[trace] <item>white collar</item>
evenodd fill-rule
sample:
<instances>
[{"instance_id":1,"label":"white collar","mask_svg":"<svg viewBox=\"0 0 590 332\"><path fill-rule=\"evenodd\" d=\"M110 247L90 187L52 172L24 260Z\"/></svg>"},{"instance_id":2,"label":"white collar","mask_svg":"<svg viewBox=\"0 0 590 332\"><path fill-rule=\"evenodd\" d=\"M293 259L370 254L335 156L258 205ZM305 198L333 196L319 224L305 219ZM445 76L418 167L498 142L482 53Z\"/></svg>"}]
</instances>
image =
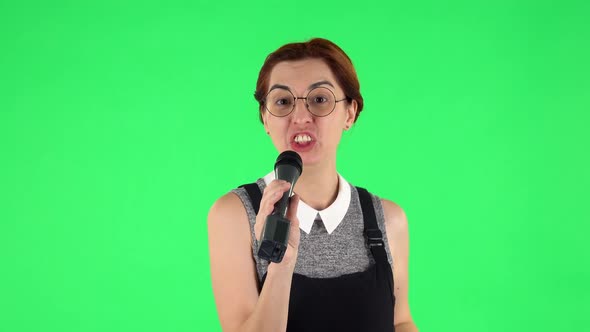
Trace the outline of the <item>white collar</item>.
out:
<instances>
[{"instance_id":1,"label":"white collar","mask_svg":"<svg viewBox=\"0 0 590 332\"><path fill-rule=\"evenodd\" d=\"M349 207L351 199L351 191L349 183L338 173L339 183L338 193L335 201L330 206L323 210L319 211L311 207L301 200L298 206L297 214L300 224L300 228L309 235L315 219L319 212L319 214L329 235L333 232L342 221ZM263 178L266 185L276 178L274 170Z\"/></svg>"}]
</instances>

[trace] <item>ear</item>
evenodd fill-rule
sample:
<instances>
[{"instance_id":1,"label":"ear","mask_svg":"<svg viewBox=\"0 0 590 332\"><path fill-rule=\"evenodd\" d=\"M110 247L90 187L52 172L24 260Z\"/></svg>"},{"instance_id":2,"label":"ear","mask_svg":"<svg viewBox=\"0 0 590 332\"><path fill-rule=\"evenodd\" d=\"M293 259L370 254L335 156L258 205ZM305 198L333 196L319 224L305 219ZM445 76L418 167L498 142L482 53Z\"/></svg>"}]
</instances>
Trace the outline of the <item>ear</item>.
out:
<instances>
[{"instance_id":1,"label":"ear","mask_svg":"<svg viewBox=\"0 0 590 332\"><path fill-rule=\"evenodd\" d=\"M353 124L355 120L358 106L357 101L353 99L351 103L348 106L346 110L346 117L344 125L344 129L349 129Z\"/></svg>"}]
</instances>

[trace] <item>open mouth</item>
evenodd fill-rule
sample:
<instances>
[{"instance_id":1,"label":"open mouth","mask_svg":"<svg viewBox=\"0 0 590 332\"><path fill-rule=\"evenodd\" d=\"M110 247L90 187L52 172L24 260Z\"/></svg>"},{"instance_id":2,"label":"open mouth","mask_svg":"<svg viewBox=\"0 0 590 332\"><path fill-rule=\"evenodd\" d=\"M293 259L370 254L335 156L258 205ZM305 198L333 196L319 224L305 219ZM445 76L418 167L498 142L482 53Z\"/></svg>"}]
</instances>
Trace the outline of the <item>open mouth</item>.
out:
<instances>
[{"instance_id":1,"label":"open mouth","mask_svg":"<svg viewBox=\"0 0 590 332\"><path fill-rule=\"evenodd\" d=\"M313 139L310 135L304 134L299 134L301 135L296 135L294 139L292 140L297 144L302 145L306 145L312 142L313 140Z\"/></svg>"},{"instance_id":2,"label":"open mouth","mask_svg":"<svg viewBox=\"0 0 590 332\"><path fill-rule=\"evenodd\" d=\"M291 144L292 148L296 151L300 152L304 152L309 150L314 146L316 142L312 136L308 134L302 133L303 134L298 134L293 137Z\"/></svg>"}]
</instances>

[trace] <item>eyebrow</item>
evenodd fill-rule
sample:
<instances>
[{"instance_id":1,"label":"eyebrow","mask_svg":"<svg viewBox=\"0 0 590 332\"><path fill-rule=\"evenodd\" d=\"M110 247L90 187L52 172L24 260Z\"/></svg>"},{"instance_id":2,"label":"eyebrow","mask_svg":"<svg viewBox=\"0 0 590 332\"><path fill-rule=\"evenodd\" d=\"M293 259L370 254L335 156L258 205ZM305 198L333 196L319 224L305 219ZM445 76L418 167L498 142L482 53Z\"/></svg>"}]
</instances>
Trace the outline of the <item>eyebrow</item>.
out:
<instances>
[{"instance_id":1,"label":"eyebrow","mask_svg":"<svg viewBox=\"0 0 590 332\"><path fill-rule=\"evenodd\" d=\"M322 85L328 85L332 87L333 88L335 88L333 84L330 82L326 80L322 80L324 81L319 81L309 85L308 90L318 87ZM275 89L282 89L286 90L291 91L291 90L288 86L280 84L274 84L270 89L269 91Z\"/></svg>"},{"instance_id":2,"label":"eyebrow","mask_svg":"<svg viewBox=\"0 0 590 332\"><path fill-rule=\"evenodd\" d=\"M330 82L326 80L322 81L321 81L311 84L308 88L308 90L310 90L319 86L324 85L328 85L332 87L333 88L335 88L333 84Z\"/></svg>"}]
</instances>

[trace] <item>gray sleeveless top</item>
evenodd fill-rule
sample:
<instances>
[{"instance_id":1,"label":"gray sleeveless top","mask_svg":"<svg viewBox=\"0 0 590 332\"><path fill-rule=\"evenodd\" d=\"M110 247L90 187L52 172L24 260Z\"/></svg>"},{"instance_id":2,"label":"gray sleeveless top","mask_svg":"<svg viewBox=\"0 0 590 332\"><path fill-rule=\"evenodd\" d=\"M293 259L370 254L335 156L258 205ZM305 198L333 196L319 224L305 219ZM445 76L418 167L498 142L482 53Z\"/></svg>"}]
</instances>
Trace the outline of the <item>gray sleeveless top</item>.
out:
<instances>
[{"instance_id":1,"label":"gray sleeveless top","mask_svg":"<svg viewBox=\"0 0 590 332\"><path fill-rule=\"evenodd\" d=\"M323 278L336 277L341 275L364 271L371 265L375 263L364 236L364 227L360 202L356 187L349 184L351 188L351 200L347 211L342 221L332 233L328 234L318 214L309 234L300 230L301 235L298 256L294 272L313 278ZM237 188L230 191L238 195L245 207L248 217L250 228L253 258L255 262L259 280L261 280L268 267L268 262L259 259L257 254L258 250L258 242L255 237L254 227L256 220L256 216L247 192L244 188ZM384 224L384 214L380 198L375 195L371 194L379 228L381 230L389 263L392 264L391 254L389 249L386 231ZM264 192L265 183L263 178L259 178L256 182L260 189Z\"/></svg>"}]
</instances>

